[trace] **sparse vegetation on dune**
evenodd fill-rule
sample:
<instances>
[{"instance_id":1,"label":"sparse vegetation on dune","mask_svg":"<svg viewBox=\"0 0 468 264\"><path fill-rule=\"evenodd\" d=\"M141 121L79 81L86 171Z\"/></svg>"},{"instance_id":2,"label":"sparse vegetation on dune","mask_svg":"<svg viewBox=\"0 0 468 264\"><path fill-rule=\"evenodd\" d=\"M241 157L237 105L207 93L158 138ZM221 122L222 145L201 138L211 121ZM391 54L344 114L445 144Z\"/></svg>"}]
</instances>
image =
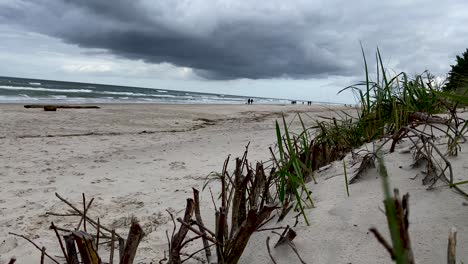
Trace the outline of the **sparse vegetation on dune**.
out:
<instances>
[{"instance_id":1,"label":"sparse vegetation on dune","mask_svg":"<svg viewBox=\"0 0 468 264\"><path fill-rule=\"evenodd\" d=\"M199 210L198 191L194 190L194 199L188 199L184 219L171 216L174 221L174 233L168 237L169 251L167 262L172 263L181 263L204 252L209 263L237 263L251 237L258 231L267 230L264 226L275 217L280 221L291 211L296 211L296 225L300 215L309 226L306 209L316 206L306 183L311 180L317 183L314 172L331 162L342 159L351 151L356 159L360 156L361 164L349 181L345 163L343 159L346 193L350 195L348 185L357 181L369 167L375 166L377 160L383 184L385 208L392 244L387 243L376 229L371 230L397 263L414 263L408 229L408 195L400 199L398 193L391 197L388 179L381 152L384 145L391 143L389 152L394 152L396 143L406 140L411 142L415 166L425 163L426 181L431 187L441 180L464 196L468 196L459 186L468 183L468 181L454 182L453 171L448 156L457 156L468 129L468 122L457 115L459 105L468 103L467 96L446 91L429 72L411 77L403 72L391 76L383 64L381 53L377 49L375 78L372 78L363 50L365 70L365 81L345 88L354 92L359 102L358 112L340 111L335 117L316 120L308 125L298 113L295 117L300 123L299 132L293 131L284 117L276 123L276 149L270 148L272 157L269 172L265 174L264 163L257 163L255 168L247 161L247 150L242 158L237 158L234 173L228 174L229 157L225 162L221 173L211 175L221 186L218 206L213 196L215 227L204 227ZM122 236L116 239L113 231L105 233L100 225L94 223L96 233L95 237L110 239L112 259L114 240L126 246ZM288 226L278 228L285 230L277 244L287 243L298 253L291 241L297 234ZM196 239L202 241L204 246L183 259L181 250ZM353 152L362 145L379 140L374 149L363 154ZM443 148L435 143L434 130L448 139ZM121 252L131 254L131 261L119 263L132 263L138 243L127 250L122 245ZM92 223L86 216L87 206L80 210L76 209L82 221ZM98 242L90 242L93 253L98 254ZM62 249L65 258L69 264L70 253ZM216 250L216 262L211 254L210 246ZM86 240L72 232L77 242ZM143 233L134 235L139 242ZM180 230L176 233L176 218ZM270 254L269 237L266 246ZM454 254L449 253L449 259L455 259ZM82 254L80 249L81 260L87 258ZM193 237L187 238L190 231Z\"/></svg>"}]
</instances>

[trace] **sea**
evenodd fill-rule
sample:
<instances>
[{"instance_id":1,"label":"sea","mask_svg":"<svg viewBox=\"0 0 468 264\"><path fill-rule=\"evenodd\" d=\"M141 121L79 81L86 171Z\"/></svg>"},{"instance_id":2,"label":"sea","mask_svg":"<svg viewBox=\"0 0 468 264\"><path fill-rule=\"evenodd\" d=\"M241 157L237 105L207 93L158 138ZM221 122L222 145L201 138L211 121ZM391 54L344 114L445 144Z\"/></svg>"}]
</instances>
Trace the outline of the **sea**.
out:
<instances>
[{"instance_id":1,"label":"sea","mask_svg":"<svg viewBox=\"0 0 468 264\"><path fill-rule=\"evenodd\" d=\"M249 98L253 99L255 104L289 104L290 100L284 99L253 97L211 93L207 93L183 91L162 89L98 84L47 80L10 77L0 77L0 103L7 103L70 104L88 104L93 103L97 104L110 103L156 103L179 104L245 104Z\"/></svg>"}]
</instances>

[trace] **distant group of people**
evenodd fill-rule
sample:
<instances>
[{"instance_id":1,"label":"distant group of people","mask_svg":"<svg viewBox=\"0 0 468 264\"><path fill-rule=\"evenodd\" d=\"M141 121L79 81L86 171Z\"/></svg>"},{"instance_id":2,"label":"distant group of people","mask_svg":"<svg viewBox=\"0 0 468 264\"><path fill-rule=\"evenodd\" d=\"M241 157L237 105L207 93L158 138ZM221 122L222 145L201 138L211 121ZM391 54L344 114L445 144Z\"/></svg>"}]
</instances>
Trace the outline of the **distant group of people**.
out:
<instances>
[{"instance_id":1,"label":"distant group of people","mask_svg":"<svg viewBox=\"0 0 468 264\"><path fill-rule=\"evenodd\" d=\"M296 103L297 105L297 101L293 100L292 102L291 100L291 104L295 105ZM312 105L312 101L307 101L307 105ZM304 104L304 101L301 103Z\"/></svg>"},{"instance_id":2,"label":"distant group of people","mask_svg":"<svg viewBox=\"0 0 468 264\"><path fill-rule=\"evenodd\" d=\"M254 100L249 98L247 102L248 106L249 105L253 104Z\"/></svg>"}]
</instances>

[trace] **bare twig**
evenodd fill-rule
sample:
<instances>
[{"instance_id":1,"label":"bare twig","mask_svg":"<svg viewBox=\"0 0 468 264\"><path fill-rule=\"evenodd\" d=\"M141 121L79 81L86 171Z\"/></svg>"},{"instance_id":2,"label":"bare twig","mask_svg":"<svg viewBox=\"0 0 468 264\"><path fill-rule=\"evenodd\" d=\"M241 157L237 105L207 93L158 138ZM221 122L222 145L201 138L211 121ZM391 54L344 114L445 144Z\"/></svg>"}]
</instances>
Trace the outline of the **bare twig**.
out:
<instances>
[{"instance_id":1,"label":"bare twig","mask_svg":"<svg viewBox=\"0 0 468 264\"><path fill-rule=\"evenodd\" d=\"M58 216L62 216L66 217L71 216L81 216L81 214L73 213L65 214L50 212L46 212L46 215Z\"/></svg>"},{"instance_id":2,"label":"bare twig","mask_svg":"<svg viewBox=\"0 0 468 264\"><path fill-rule=\"evenodd\" d=\"M269 231L274 230L285 229L288 227L274 227L270 228L267 228L257 229L256 232Z\"/></svg>"},{"instance_id":3,"label":"bare twig","mask_svg":"<svg viewBox=\"0 0 468 264\"><path fill-rule=\"evenodd\" d=\"M86 202L85 195L86 194L82 193L83 201L83 215L82 219L84 223L83 222L84 231L87 232L86 223L86 217L87 209L90 207L86 207ZM77 230L79 230L79 227L82 221L81 220L78 226Z\"/></svg>"},{"instance_id":4,"label":"bare twig","mask_svg":"<svg viewBox=\"0 0 468 264\"><path fill-rule=\"evenodd\" d=\"M63 244L59 234L58 233L57 229L52 221L51 224L50 229L53 229L56 235L58 240L63 254L66 260L67 264L71 263L70 262L68 256L66 252Z\"/></svg>"},{"instance_id":5,"label":"bare twig","mask_svg":"<svg viewBox=\"0 0 468 264\"><path fill-rule=\"evenodd\" d=\"M55 193L56 197L60 199L63 202L69 206L77 213L81 215L83 215L83 212L82 212L72 204L62 197L57 193ZM89 222L95 225L97 225L97 222L88 217L86 217ZM102 229L110 233L112 232L112 230L101 225L101 229ZM119 236L116 232L116 237L121 238L121 236Z\"/></svg>"},{"instance_id":6,"label":"bare twig","mask_svg":"<svg viewBox=\"0 0 468 264\"><path fill-rule=\"evenodd\" d=\"M385 239L376 228L370 228L369 231L372 232L378 241L380 243L381 243L388 252L393 260L394 258L395 260L395 255L393 249Z\"/></svg>"},{"instance_id":7,"label":"bare twig","mask_svg":"<svg viewBox=\"0 0 468 264\"><path fill-rule=\"evenodd\" d=\"M191 258L198 253L204 250L206 250L215 245L216 244L212 244L207 247L205 247L194 252L185 259L180 262L182 263L186 261ZM210 263L209 261L208 264Z\"/></svg>"},{"instance_id":8,"label":"bare twig","mask_svg":"<svg viewBox=\"0 0 468 264\"><path fill-rule=\"evenodd\" d=\"M41 252L41 258L40 263L43 264L44 264L45 254L45 252L46 248L44 247L42 247Z\"/></svg>"},{"instance_id":9,"label":"bare twig","mask_svg":"<svg viewBox=\"0 0 468 264\"><path fill-rule=\"evenodd\" d=\"M181 248L183 248L188 244L196 240L197 239L202 238L202 236L200 235L198 235L187 239L182 243Z\"/></svg>"},{"instance_id":10,"label":"bare twig","mask_svg":"<svg viewBox=\"0 0 468 264\"><path fill-rule=\"evenodd\" d=\"M286 241L286 244L288 244L296 254L299 259L300 260L302 264L306 264L306 263L301 257L295 246L289 241Z\"/></svg>"},{"instance_id":11,"label":"bare twig","mask_svg":"<svg viewBox=\"0 0 468 264\"><path fill-rule=\"evenodd\" d=\"M112 239L111 240L110 256L109 260L109 264L113 264L114 253L115 243L115 231L116 230L112 229L111 236Z\"/></svg>"},{"instance_id":12,"label":"bare twig","mask_svg":"<svg viewBox=\"0 0 468 264\"><path fill-rule=\"evenodd\" d=\"M195 225L200 226L198 227L204 230L210 234L210 235L214 237L216 236L214 232L210 230L203 225L199 223L195 220L191 220L190 223L191 225Z\"/></svg>"},{"instance_id":13,"label":"bare twig","mask_svg":"<svg viewBox=\"0 0 468 264\"><path fill-rule=\"evenodd\" d=\"M23 235L16 234L11 232L9 232L10 235L14 235L15 236L20 237L26 240L32 244L39 250L43 253L42 254L46 256L54 262L58 264L60 264L59 262L45 252L45 247L40 247L31 240L25 236Z\"/></svg>"},{"instance_id":14,"label":"bare twig","mask_svg":"<svg viewBox=\"0 0 468 264\"><path fill-rule=\"evenodd\" d=\"M97 252L99 247L100 231L100 220L98 217L97 223L97 227L96 242L96 250Z\"/></svg>"},{"instance_id":15,"label":"bare twig","mask_svg":"<svg viewBox=\"0 0 468 264\"><path fill-rule=\"evenodd\" d=\"M270 237L267 237L266 241L266 245L267 247L268 253L271 259L274 264L278 264L277 263L273 257L271 253L271 250L269 245Z\"/></svg>"},{"instance_id":16,"label":"bare twig","mask_svg":"<svg viewBox=\"0 0 468 264\"><path fill-rule=\"evenodd\" d=\"M202 237L204 237L208 240L213 243L218 244L218 243L215 239L208 236L209 235L204 234L193 227L191 225L180 218L176 218L178 219L176 220L188 229L198 235Z\"/></svg>"},{"instance_id":17,"label":"bare twig","mask_svg":"<svg viewBox=\"0 0 468 264\"><path fill-rule=\"evenodd\" d=\"M173 230L171 236L171 242L174 238L174 237L176 230L177 225L176 224L175 219L173 215L170 211L166 209L166 211L170 216L172 220L173 224Z\"/></svg>"}]
</instances>

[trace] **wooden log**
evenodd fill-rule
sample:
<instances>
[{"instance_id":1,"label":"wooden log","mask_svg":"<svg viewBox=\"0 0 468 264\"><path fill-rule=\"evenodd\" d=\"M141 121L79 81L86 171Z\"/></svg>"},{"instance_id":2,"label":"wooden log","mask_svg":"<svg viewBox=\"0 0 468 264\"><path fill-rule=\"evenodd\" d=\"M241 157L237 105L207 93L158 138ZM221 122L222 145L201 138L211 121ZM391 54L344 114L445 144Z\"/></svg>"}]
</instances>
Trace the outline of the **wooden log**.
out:
<instances>
[{"instance_id":1,"label":"wooden log","mask_svg":"<svg viewBox=\"0 0 468 264\"><path fill-rule=\"evenodd\" d=\"M124 253L120 261L120 264L133 264L137 249L140 242L144 235L144 233L140 225L134 220L131 225L126 244L125 246Z\"/></svg>"},{"instance_id":2,"label":"wooden log","mask_svg":"<svg viewBox=\"0 0 468 264\"><path fill-rule=\"evenodd\" d=\"M46 105L43 107L44 111L56 111L57 109L57 107L55 106L50 105Z\"/></svg>"},{"instance_id":3,"label":"wooden log","mask_svg":"<svg viewBox=\"0 0 468 264\"><path fill-rule=\"evenodd\" d=\"M46 111L55 111L59 108L66 109L97 109L101 108L99 106L89 105L48 105L34 104L32 105L24 105L24 108L42 108Z\"/></svg>"}]
</instances>

